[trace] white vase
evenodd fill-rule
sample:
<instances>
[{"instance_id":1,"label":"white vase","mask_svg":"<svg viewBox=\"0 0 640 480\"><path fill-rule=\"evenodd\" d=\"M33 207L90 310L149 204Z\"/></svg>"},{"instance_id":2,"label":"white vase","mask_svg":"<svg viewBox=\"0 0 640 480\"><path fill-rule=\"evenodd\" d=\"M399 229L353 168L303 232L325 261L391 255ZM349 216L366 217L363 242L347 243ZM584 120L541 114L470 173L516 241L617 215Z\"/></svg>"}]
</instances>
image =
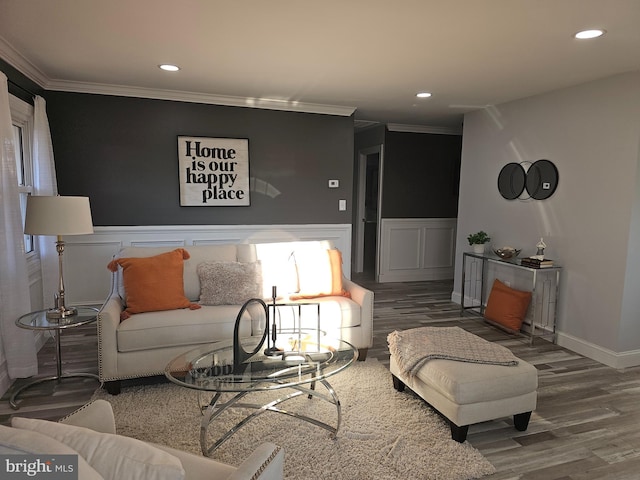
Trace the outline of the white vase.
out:
<instances>
[{"instance_id":1,"label":"white vase","mask_svg":"<svg viewBox=\"0 0 640 480\"><path fill-rule=\"evenodd\" d=\"M477 254L481 254L484 253L485 249L485 245L483 244L474 244L473 246L472 244L473 252Z\"/></svg>"}]
</instances>

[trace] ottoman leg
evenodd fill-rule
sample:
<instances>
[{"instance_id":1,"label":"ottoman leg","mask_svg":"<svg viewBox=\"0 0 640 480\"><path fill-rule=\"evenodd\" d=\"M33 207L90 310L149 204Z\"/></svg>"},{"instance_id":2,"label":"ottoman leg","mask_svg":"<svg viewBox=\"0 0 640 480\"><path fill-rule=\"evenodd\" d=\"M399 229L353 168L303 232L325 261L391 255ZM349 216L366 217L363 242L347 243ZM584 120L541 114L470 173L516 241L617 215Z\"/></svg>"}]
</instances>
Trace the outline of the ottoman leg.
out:
<instances>
[{"instance_id":1,"label":"ottoman leg","mask_svg":"<svg viewBox=\"0 0 640 480\"><path fill-rule=\"evenodd\" d=\"M399 379L394 375L392 375L393 383L394 388L398 391L401 392L403 392L405 388L405 384Z\"/></svg>"},{"instance_id":2,"label":"ottoman leg","mask_svg":"<svg viewBox=\"0 0 640 480\"><path fill-rule=\"evenodd\" d=\"M450 425L452 439L460 443L464 443L466 439L469 427L470 426L456 426L453 422L449 421Z\"/></svg>"},{"instance_id":3,"label":"ottoman leg","mask_svg":"<svg viewBox=\"0 0 640 480\"><path fill-rule=\"evenodd\" d=\"M526 413L522 413L514 415L514 424L515 428L519 431L523 431L527 430L529 422L531 415L532 412L524 412Z\"/></svg>"}]
</instances>

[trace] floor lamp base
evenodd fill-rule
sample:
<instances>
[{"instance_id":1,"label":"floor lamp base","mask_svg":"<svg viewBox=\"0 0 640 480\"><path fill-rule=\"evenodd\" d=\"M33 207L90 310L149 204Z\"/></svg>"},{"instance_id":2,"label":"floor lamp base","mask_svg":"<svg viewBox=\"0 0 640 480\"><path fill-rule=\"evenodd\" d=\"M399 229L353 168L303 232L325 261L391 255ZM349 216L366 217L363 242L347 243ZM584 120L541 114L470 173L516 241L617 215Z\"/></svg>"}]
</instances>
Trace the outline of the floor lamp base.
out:
<instances>
[{"instance_id":1,"label":"floor lamp base","mask_svg":"<svg viewBox=\"0 0 640 480\"><path fill-rule=\"evenodd\" d=\"M46 314L48 319L60 319L77 315L77 309L74 307L66 307L62 307L49 309Z\"/></svg>"}]
</instances>

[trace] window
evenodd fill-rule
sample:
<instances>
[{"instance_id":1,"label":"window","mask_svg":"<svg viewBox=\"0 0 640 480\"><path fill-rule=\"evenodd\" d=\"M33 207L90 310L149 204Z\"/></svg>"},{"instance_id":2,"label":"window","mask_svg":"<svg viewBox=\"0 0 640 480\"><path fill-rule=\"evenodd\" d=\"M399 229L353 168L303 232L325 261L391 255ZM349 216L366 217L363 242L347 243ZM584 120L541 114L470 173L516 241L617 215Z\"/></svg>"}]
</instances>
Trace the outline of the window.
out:
<instances>
[{"instance_id":1,"label":"window","mask_svg":"<svg viewBox=\"0 0 640 480\"><path fill-rule=\"evenodd\" d=\"M20 198L20 205L23 223L25 217L27 197L33 193L33 165L30 145L31 143L33 124L33 107L15 97L10 95L10 107L12 120L18 183L18 187ZM24 240L25 252L30 253L35 251L33 236L29 235L24 235Z\"/></svg>"}]
</instances>

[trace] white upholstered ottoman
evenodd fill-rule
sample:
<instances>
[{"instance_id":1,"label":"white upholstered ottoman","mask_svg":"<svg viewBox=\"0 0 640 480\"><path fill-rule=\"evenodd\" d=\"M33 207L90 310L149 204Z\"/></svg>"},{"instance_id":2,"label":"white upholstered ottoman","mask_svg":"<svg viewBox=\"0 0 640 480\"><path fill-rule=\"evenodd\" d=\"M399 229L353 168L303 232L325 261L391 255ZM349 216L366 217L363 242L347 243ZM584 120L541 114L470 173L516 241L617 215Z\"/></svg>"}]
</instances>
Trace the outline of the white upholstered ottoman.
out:
<instances>
[{"instance_id":1,"label":"white upholstered ottoman","mask_svg":"<svg viewBox=\"0 0 640 480\"><path fill-rule=\"evenodd\" d=\"M516 366L486 364L444 359L431 359L422 364L411 378L400 367L392 351L390 359L390 368L395 389L402 392L406 385L441 414L449 420L453 440L465 442L469 425L513 415L515 428L521 432L527 429L531 413L536 407L538 378L536 368L519 358Z\"/></svg>"}]
</instances>

